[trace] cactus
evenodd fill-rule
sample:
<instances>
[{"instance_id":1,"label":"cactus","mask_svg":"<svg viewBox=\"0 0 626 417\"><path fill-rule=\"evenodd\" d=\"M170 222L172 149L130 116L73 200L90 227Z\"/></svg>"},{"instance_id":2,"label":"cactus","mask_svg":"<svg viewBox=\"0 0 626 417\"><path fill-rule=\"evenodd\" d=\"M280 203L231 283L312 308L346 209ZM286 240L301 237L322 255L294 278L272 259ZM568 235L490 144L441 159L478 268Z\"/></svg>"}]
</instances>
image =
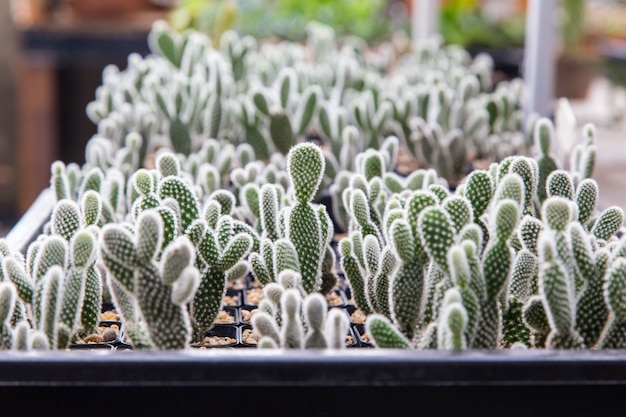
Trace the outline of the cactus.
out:
<instances>
[{"instance_id":1,"label":"cactus","mask_svg":"<svg viewBox=\"0 0 626 417\"><path fill-rule=\"evenodd\" d=\"M196 247L201 263L201 275L199 287L191 304L191 313L194 331L194 339L200 340L204 334L212 325L219 312L230 272L241 265L241 261L253 247L253 237L249 231L236 231L235 223L230 215L222 215L219 219L214 229L205 227L201 238Z\"/></svg>"},{"instance_id":2,"label":"cactus","mask_svg":"<svg viewBox=\"0 0 626 417\"><path fill-rule=\"evenodd\" d=\"M102 229L100 246L108 272L113 279L135 298L142 316L145 320L150 340L156 349L184 349L191 342L191 323L185 306L193 297L198 287L200 278L197 270L193 266L195 252L191 243L186 237L180 237L166 248L161 263L157 263L156 256L163 238L163 222L157 211L147 209L138 216L136 232L134 236L125 228L115 225L108 225ZM136 269L136 282L129 281L124 269Z\"/></svg>"},{"instance_id":3,"label":"cactus","mask_svg":"<svg viewBox=\"0 0 626 417\"><path fill-rule=\"evenodd\" d=\"M574 288L566 268L558 258L557 249L552 233L544 232L541 236L539 242L539 250L541 266L539 272L539 287L540 293L551 329L546 342L547 347L554 348L580 348L584 347L582 339L574 328L576 319Z\"/></svg>"},{"instance_id":4,"label":"cactus","mask_svg":"<svg viewBox=\"0 0 626 417\"><path fill-rule=\"evenodd\" d=\"M1 282L0 287L0 350L4 350L11 349L13 342L13 333L10 322L17 299L16 290L12 284L7 282Z\"/></svg>"},{"instance_id":5,"label":"cactus","mask_svg":"<svg viewBox=\"0 0 626 417\"><path fill-rule=\"evenodd\" d=\"M618 258L610 267L607 274L607 279L603 287L605 299L608 305L610 318L600 337L599 343L599 347L607 349L623 349L626 345L626 333L624 332L626 320L625 296L626 292L626 260L623 258Z\"/></svg>"},{"instance_id":6,"label":"cactus","mask_svg":"<svg viewBox=\"0 0 626 417\"><path fill-rule=\"evenodd\" d=\"M554 127L551 121L545 118L541 118L535 123L534 132L535 141L540 153L540 158L538 159L539 177L537 188L537 195L539 203L542 203L548 196L548 192L546 188L548 178L552 172L558 169L558 165L550 153L551 144L554 140Z\"/></svg>"},{"instance_id":7,"label":"cactus","mask_svg":"<svg viewBox=\"0 0 626 417\"><path fill-rule=\"evenodd\" d=\"M324 297L319 294L308 294L303 301L301 292L296 288L290 288L284 287L285 279L283 285L271 284L265 288L272 309L277 312L280 304L280 313L275 316L269 312L262 311L252 316L252 323L263 339L268 338L268 342L258 344L258 348L279 347L290 349L322 349L326 348L341 349L345 346L345 338L348 330L349 322L346 314L334 308L327 314L328 306ZM292 275L292 271L287 271L288 276L297 280L296 275ZM300 313L301 305L303 309L304 322Z\"/></svg>"},{"instance_id":8,"label":"cactus","mask_svg":"<svg viewBox=\"0 0 626 417\"><path fill-rule=\"evenodd\" d=\"M386 317L376 314L368 316L366 323L366 331L371 337L375 345L380 348L409 349L411 346L410 342L406 338Z\"/></svg>"},{"instance_id":9,"label":"cactus","mask_svg":"<svg viewBox=\"0 0 626 417\"><path fill-rule=\"evenodd\" d=\"M586 281L586 286L579 298L577 302L576 315L576 329L583 339L585 346L591 348L596 347L602 332L606 325L609 319L609 309L605 300L603 287L605 283L604 278L610 265L610 253L605 249L600 249L596 253L591 255L594 258L589 259L590 249L590 243L582 234L579 239L583 241L578 245L582 253L576 257L579 264L578 258L582 257L589 268L579 268L583 274Z\"/></svg>"},{"instance_id":10,"label":"cactus","mask_svg":"<svg viewBox=\"0 0 626 417\"><path fill-rule=\"evenodd\" d=\"M500 297L509 280L513 262L513 252L507 242L511 237L519 219L519 206L514 200L504 199L497 204L493 224L493 235L495 239L485 250L483 257L483 263L484 279L486 287L486 297L481 306L481 316L475 341L473 347L492 348L496 347L501 329L501 308Z\"/></svg>"},{"instance_id":11,"label":"cactus","mask_svg":"<svg viewBox=\"0 0 626 417\"><path fill-rule=\"evenodd\" d=\"M439 321L439 325L437 331L437 340L438 349L449 350L459 350L467 347L467 343L465 335L468 319L468 315L461 300L461 295L454 289L449 289L445 295L442 307L442 313Z\"/></svg>"},{"instance_id":12,"label":"cactus","mask_svg":"<svg viewBox=\"0 0 626 417\"><path fill-rule=\"evenodd\" d=\"M151 57L130 56L126 70L109 67L103 72L103 84L86 111L99 130L86 147L84 166L54 162L49 183L58 202L43 233L21 257L0 244L0 279L15 286L15 306L6 326L15 326L12 344L20 349L64 348L76 335L95 327L101 299L112 299L124 319L126 331L136 348L179 349L202 337L219 311L227 282L242 277L249 270L266 289L258 325L267 329L258 346L343 348L347 318L332 310L327 314L318 292L327 293L337 284L336 256L331 247L334 219L347 236L339 242L340 263L358 308L369 317L367 326L377 346L412 348L583 347L620 346L619 283L626 243L616 238L623 221L623 210L613 207L597 212L599 189L591 177L595 162L595 130L589 124L582 129L582 142L573 149L569 171L560 169L549 148L556 138L552 122L530 114L522 131L521 83L513 80L493 88L487 78L494 64L483 56L472 60L465 51L431 41L397 58L385 44L370 54L359 43L349 42L340 51L329 29L311 25L309 43L264 45L229 31L215 50L207 38L193 31L178 34L159 21L150 34ZM329 184L333 202L332 216L315 203ZM491 166L465 175L469 155ZM31 318L36 332L25 332L24 319ZM399 156L409 158L410 174L398 162ZM534 142L538 151L537 159L526 157ZM153 169L146 158L158 148ZM299 143L305 136L322 144Z\"/></svg>"},{"instance_id":13,"label":"cactus","mask_svg":"<svg viewBox=\"0 0 626 417\"><path fill-rule=\"evenodd\" d=\"M318 102L321 96L320 87L308 86L299 96L296 75L292 68L284 68L277 78L274 88L279 91L279 100L274 100L272 95L265 91L257 91L253 96L253 101L260 116L268 120L269 124L269 135L276 149L283 154L287 154L292 146L296 144L296 138L303 135L306 131L318 107Z\"/></svg>"},{"instance_id":14,"label":"cactus","mask_svg":"<svg viewBox=\"0 0 626 417\"><path fill-rule=\"evenodd\" d=\"M316 145L304 143L292 148L288 155L288 173L293 186L295 203L290 209L286 227L286 237L293 243L298 255L301 268L303 289L308 293L318 290L321 286L321 270L323 258L323 250L329 241L325 235L320 217L310 202L316 192L321 181L324 168L324 160L321 150Z\"/></svg>"}]
</instances>

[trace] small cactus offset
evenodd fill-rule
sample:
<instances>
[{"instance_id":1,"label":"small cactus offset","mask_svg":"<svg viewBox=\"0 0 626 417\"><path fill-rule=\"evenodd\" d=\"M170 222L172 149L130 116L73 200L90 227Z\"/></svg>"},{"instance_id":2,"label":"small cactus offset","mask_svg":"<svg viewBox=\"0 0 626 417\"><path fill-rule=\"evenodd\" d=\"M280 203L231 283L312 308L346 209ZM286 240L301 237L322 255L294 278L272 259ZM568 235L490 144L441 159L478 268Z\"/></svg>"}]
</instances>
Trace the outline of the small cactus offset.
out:
<instances>
[{"instance_id":1,"label":"small cactus offset","mask_svg":"<svg viewBox=\"0 0 626 417\"><path fill-rule=\"evenodd\" d=\"M535 123L534 134L536 144L540 152L540 156L538 160L539 178L537 189L538 202L541 204L548 196L548 192L546 188L549 175L554 171L558 169L558 165L554 158L550 153L552 142L554 142L554 127L552 123L549 119L542 118Z\"/></svg>"},{"instance_id":2,"label":"small cactus offset","mask_svg":"<svg viewBox=\"0 0 626 417\"><path fill-rule=\"evenodd\" d=\"M344 349L349 323L347 315L338 309L332 309L327 314L328 308L326 300L319 294L310 294L303 298L302 292L296 288L287 288L277 284L271 284L266 286L268 298L272 300L265 304L269 306L270 311L262 311L254 315L252 319L253 326L259 333L264 343L259 343L259 349L267 347L293 349ZM293 271L286 270L289 276L297 279L297 274L292 275ZM280 315L277 314L280 305Z\"/></svg>"}]
</instances>

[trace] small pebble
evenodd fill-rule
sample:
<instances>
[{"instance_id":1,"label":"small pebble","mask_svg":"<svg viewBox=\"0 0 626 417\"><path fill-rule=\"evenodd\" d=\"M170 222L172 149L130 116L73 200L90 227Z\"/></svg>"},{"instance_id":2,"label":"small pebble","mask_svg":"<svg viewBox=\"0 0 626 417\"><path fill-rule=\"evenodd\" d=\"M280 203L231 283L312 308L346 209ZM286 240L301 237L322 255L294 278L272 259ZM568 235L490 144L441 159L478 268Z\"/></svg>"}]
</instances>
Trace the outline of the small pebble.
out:
<instances>
[{"instance_id":1,"label":"small pebble","mask_svg":"<svg viewBox=\"0 0 626 417\"><path fill-rule=\"evenodd\" d=\"M224 304L228 306L232 306L234 307L239 306L239 296L225 296L224 299Z\"/></svg>"},{"instance_id":2,"label":"small pebble","mask_svg":"<svg viewBox=\"0 0 626 417\"><path fill-rule=\"evenodd\" d=\"M204 345L217 346L222 345L226 345L235 344L236 342L235 338L216 336L212 336L210 337L205 337L202 343Z\"/></svg>"},{"instance_id":3,"label":"small pebble","mask_svg":"<svg viewBox=\"0 0 626 417\"><path fill-rule=\"evenodd\" d=\"M230 324L235 323L235 317L231 315L226 311L225 310L221 310L218 314L217 318L215 319L214 323L225 324Z\"/></svg>"},{"instance_id":4,"label":"small pebble","mask_svg":"<svg viewBox=\"0 0 626 417\"><path fill-rule=\"evenodd\" d=\"M120 321L120 317L115 311L111 310L110 311L106 311L100 314L100 320L103 321Z\"/></svg>"},{"instance_id":5,"label":"small pebble","mask_svg":"<svg viewBox=\"0 0 626 417\"><path fill-rule=\"evenodd\" d=\"M93 334L88 336L84 338L85 343L103 343L103 338L101 335L97 334Z\"/></svg>"},{"instance_id":6,"label":"small pebble","mask_svg":"<svg viewBox=\"0 0 626 417\"><path fill-rule=\"evenodd\" d=\"M119 336L119 332L115 329L111 328L107 328L102 334L102 341L105 342L112 342L118 340Z\"/></svg>"},{"instance_id":7,"label":"small pebble","mask_svg":"<svg viewBox=\"0 0 626 417\"><path fill-rule=\"evenodd\" d=\"M247 304L254 305L258 305L261 299L263 299L263 290L260 288L254 288L246 291L246 298Z\"/></svg>"},{"instance_id":8,"label":"small pebble","mask_svg":"<svg viewBox=\"0 0 626 417\"><path fill-rule=\"evenodd\" d=\"M330 307L331 306L335 306L344 304L342 299L339 294L335 292L332 292L326 295L326 299Z\"/></svg>"},{"instance_id":9,"label":"small pebble","mask_svg":"<svg viewBox=\"0 0 626 417\"><path fill-rule=\"evenodd\" d=\"M366 317L360 310L356 310L352 313L351 317L351 321L354 323L364 324L366 319Z\"/></svg>"}]
</instances>

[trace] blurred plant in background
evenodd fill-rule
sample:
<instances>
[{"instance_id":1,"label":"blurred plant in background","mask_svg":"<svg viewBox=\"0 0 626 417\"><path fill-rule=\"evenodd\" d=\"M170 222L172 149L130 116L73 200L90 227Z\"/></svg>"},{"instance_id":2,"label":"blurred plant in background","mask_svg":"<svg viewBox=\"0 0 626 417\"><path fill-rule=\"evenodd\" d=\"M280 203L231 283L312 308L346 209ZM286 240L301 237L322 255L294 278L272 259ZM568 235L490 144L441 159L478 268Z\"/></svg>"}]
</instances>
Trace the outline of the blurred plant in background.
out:
<instances>
[{"instance_id":1,"label":"blurred plant in background","mask_svg":"<svg viewBox=\"0 0 626 417\"><path fill-rule=\"evenodd\" d=\"M221 34L228 29L237 29L241 34L252 35L259 39L271 37L277 37L288 40L297 41L305 37L306 23L310 21L319 21L334 28L338 35L356 35L371 42L383 38L391 32L390 21L384 14L389 2L385 0L317 0L313 1L291 0L179 0L177 7L170 13L170 22L175 29L180 30L193 27L210 35L215 41L219 41Z\"/></svg>"},{"instance_id":2,"label":"blurred plant in background","mask_svg":"<svg viewBox=\"0 0 626 417\"><path fill-rule=\"evenodd\" d=\"M172 11L169 16L172 27L180 31L190 28L194 28L207 34L214 42L218 42L222 34L227 30L233 28L238 18L239 11L238 3L234 0L178 0L177 6Z\"/></svg>"},{"instance_id":3,"label":"blurred plant in background","mask_svg":"<svg viewBox=\"0 0 626 417\"><path fill-rule=\"evenodd\" d=\"M476 46L488 48L509 47L518 47L523 45L525 17L523 8L499 17L492 16L483 6L484 1L476 0L446 0L441 3L439 27L440 31L446 43L461 45L466 48ZM504 2L499 2L498 6L502 6Z\"/></svg>"}]
</instances>

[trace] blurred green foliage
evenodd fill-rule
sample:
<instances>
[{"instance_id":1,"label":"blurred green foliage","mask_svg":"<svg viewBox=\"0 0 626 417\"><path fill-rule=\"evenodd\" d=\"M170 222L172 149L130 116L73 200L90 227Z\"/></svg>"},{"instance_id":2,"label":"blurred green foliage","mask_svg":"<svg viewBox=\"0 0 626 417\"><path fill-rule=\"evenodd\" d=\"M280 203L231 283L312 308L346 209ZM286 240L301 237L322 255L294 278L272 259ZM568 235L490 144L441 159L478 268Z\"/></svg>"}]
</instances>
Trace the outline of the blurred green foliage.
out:
<instances>
[{"instance_id":1,"label":"blurred green foliage","mask_svg":"<svg viewBox=\"0 0 626 417\"><path fill-rule=\"evenodd\" d=\"M389 22L384 13L388 0L179 0L179 5L170 14L170 22L175 29L182 30L192 27L201 30L217 41L225 29L236 29L242 34L248 34L260 38L276 36L284 39L296 41L305 38L306 23L310 21L318 21L334 28L338 35L356 35L370 41L378 40L390 33Z\"/></svg>"},{"instance_id":2,"label":"blurred green foliage","mask_svg":"<svg viewBox=\"0 0 626 417\"><path fill-rule=\"evenodd\" d=\"M220 37L226 30L231 29L235 25L239 15L238 5L235 0L178 0L178 6L170 13L169 18L171 26L177 30L182 31L189 28L193 28L205 33L215 42L219 42Z\"/></svg>"},{"instance_id":3,"label":"blurred green foliage","mask_svg":"<svg viewBox=\"0 0 626 417\"><path fill-rule=\"evenodd\" d=\"M481 10L479 0L449 0L441 5L439 29L446 43L457 44L467 48L474 46L490 48L511 47L518 47L523 45L525 29L525 16L517 15L500 20L495 20L489 17Z\"/></svg>"}]
</instances>

